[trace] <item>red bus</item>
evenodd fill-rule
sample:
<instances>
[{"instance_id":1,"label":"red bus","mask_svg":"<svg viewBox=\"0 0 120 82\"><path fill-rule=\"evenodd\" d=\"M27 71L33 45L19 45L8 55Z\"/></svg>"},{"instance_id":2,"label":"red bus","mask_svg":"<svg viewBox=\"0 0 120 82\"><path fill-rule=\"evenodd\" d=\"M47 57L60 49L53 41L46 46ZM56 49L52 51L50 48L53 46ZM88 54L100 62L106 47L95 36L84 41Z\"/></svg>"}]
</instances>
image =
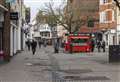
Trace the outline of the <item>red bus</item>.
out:
<instances>
[{"instance_id":1,"label":"red bus","mask_svg":"<svg viewBox=\"0 0 120 82\"><path fill-rule=\"evenodd\" d=\"M65 51L72 52L90 52L92 47L91 46L91 36L88 34L71 34L67 36L67 40L65 44Z\"/></svg>"}]
</instances>

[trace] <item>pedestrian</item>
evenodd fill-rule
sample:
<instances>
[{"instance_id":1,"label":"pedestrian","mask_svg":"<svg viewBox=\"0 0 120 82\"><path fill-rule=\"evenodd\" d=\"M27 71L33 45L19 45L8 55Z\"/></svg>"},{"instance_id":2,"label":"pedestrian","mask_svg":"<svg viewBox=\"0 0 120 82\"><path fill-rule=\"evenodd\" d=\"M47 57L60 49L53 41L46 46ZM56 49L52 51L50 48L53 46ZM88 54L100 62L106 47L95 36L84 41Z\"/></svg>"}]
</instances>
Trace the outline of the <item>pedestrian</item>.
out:
<instances>
[{"instance_id":1,"label":"pedestrian","mask_svg":"<svg viewBox=\"0 0 120 82\"><path fill-rule=\"evenodd\" d=\"M30 51L30 48L31 44L30 40L27 40L26 43L27 46L29 51Z\"/></svg>"},{"instance_id":2,"label":"pedestrian","mask_svg":"<svg viewBox=\"0 0 120 82\"><path fill-rule=\"evenodd\" d=\"M44 48L45 47L47 46L47 42L45 38L43 41Z\"/></svg>"},{"instance_id":3,"label":"pedestrian","mask_svg":"<svg viewBox=\"0 0 120 82\"><path fill-rule=\"evenodd\" d=\"M104 53L105 51L105 41L103 39L101 46L103 50Z\"/></svg>"},{"instance_id":4,"label":"pedestrian","mask_svg":"<svg viewBox=\"0 0 120 82\"><path fill-rule=\"evenodd\" d=\"M32 51L33 55L34 55L36 51L37 43L35 40L32 40L31 47L32 45Z\"/></svg>"},{"instance_id":5,"label":"pedestrian","mask_svg":"<svg viewBox=\"0 0 120 82\"><path fill-rule=\"evenodd\" d=\"M91 51L94 52L95 42L92 38L91 43Z\"/></svg>"},{"instance_id":6,"label":"pedestrian","mask_svg":"<svg viewBox=\"0 0 120 82\"><path fill-rule=\"evenodd\" d=\"M57 37L54 41L54 53L59 53L59 39Z\"/></svg>"},{"instance_id":7,"label":"pedestrian","mask_svg":"<svg viewBox=\"0 0 120 82\"><path fill-rule=\"evenodd\" d=\"M98 52L102 51L101 50L101 41L97 41L97 44Z\"/></svg>"},{"instance_id":8,"label":"pedestrian","mask_svg":"<svg viewBox=\"0 0 120 82\"><path fill-rule=\"evenodd\" d=\"M42 42L40 39L38 43L39 44L39 48L41 48Z\"/></svg>"}]
</instances>

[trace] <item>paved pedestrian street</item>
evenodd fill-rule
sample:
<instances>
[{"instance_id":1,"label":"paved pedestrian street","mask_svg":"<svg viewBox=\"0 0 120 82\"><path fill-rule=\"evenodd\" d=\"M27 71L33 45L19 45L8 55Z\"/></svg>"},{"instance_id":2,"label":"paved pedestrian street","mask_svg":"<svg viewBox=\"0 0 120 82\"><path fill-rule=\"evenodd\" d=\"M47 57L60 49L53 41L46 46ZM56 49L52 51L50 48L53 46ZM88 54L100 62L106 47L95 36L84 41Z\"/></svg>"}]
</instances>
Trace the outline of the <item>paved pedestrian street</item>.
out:
<instances>
[{"instance_id":1,"label":"paved pedestrian street","mask_svg":"<svg viewBox=\"0 0 120 82\"><path fill-rule=\"evenodd\" d=\"M105 53L101 52L99 54L96 50L94 53L72 53L74 54L65 53L62 48L60 51L58 54L54 54L53 52L53 48L50 46L49 46L45 48L37 49L37 51L35 55L32 55L32 53L25 49L22 53L18 54L12 58L12 60L8 63L0 65L0 82L120 82L120 63L109 63L108 60L108 54L106 51Z\"/></svg>"}]
</instances>

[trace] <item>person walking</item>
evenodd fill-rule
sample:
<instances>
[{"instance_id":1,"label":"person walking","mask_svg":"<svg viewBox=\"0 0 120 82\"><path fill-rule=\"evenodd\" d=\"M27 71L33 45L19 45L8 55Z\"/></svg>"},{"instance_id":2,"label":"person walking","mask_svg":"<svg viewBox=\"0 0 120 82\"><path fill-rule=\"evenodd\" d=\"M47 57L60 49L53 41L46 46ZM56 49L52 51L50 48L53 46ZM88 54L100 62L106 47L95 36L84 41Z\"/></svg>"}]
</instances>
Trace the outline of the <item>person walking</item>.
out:
<instances>
[{"instance_id":1,"label":"person walking","mask_svg":"<svg viewBox=\"0 0 120 82\"><path fill-rule=\"evenodd\" d=\"M38 42L39 46L39 48L41 48L42 42L40 39Z\"/></svg>"},{"instance_id":2,"label":"person walking","mask_svg":"<svg viewBox=\"0 0 120 82\"><path fill-rule=\"evenodd\" d=\"M97 44L98 52L101 52L101 41L97 41Z\"/></svg>"},{"instance_id":3,"label":"person walking","mask_svg":"<svg viewBox=\"0 0 120 82\"><path fill-rule=\"evenodd\" d=\"M35 40L32 40L31 47L32 45L32 51L33 55L34 55L36 51L37 43Z\"/></svg>"},{"instance_id":4,"label":"person walking","mask_svg":"<svg viewBox=\"0 0 120 82\"><path fill-rule=\"evenodd\" d=\"M47 46L47 42L46 39L42 40L44 41L43 44L45 48Z\"/></svg>"},{"instance_id":5,"label":"person walking","mask_svg":"<svg viewBox=\"0 0 120 82\"><path fill-rule=\"evenodd\" d=\"M104 53L105 51L105 41L103 39L102 43L101 47L102 47Z\"/></svg>"},{"instance_id":6,"label":"person walking","mask_svg":"<svg viewBox=\"0 0 120 82\"><path fill-rule=\"evenodd\" d=\"M29 51L30 51L30 48L31 44L30 40L27 40L26 43L27 46Z\"/></svg>"},{"instance_id":7,"label":"person walking","mask_svg":"<svg viewBox=\"0 0 120 82\"><path fill-rule=\"evenodd\" d=\"M94 52L95 42L92 38L91 43L91 51Z\"/></svg>"},{"instance_id":8,"label":"person walking","mask_svg":"<svg viewBox=\"0 0 120 82\"><path fill-rule=\"evenodd\" d=\"M59 39L57 37L54 41L54 53L59 53Z\"/></svg>"}]
</instances>

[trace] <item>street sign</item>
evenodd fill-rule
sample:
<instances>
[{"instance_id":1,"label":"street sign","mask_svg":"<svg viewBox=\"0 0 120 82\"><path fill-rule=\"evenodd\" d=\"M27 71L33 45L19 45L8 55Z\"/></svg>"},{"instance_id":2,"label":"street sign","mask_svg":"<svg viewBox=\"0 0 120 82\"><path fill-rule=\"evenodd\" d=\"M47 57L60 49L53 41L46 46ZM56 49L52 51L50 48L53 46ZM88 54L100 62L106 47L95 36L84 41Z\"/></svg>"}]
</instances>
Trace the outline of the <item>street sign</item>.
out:
<instances>
[{"instance_id":1,"label":"street sign","mask_svg":"<svg viewBox=\"0 0 120 82\"><path fill-rule=\"evenodd\" d=\"M10 15L10 19L13 20L18 20L18 12L11 12Z\"/></svg>"},{"instance_id":2,"label":"street sign","mask_svg":"<svg viewBox=\"0 0 120 82\"><path fill-rule=\"evenodd\" d=\"M16 1L14 0L6 0L6 3L14 3Z\"/></svg>"}]
</instances>

